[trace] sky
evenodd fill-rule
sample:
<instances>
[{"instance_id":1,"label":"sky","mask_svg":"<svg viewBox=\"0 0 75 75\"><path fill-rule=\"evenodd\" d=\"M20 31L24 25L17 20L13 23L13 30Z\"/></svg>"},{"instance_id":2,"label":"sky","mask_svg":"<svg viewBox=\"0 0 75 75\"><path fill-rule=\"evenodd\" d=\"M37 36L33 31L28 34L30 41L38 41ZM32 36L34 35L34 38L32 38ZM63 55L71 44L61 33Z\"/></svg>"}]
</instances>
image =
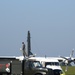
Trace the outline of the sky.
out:
<instances>
[{"instance_id":1,"label":"sky","mask_svg":"<svg viewBox=\"0 0 75 75\"><path fill-rule=\"evenodd\" d=\"M62 56L69 56L73 48L74 50L75 48L75 0L0 0L0 56L20 56L22 55L22 51L21 53L20 49L22 46L22 42L24 41L27 47L27 34L28 30L30 31L31 35L31 51L38 56L44 56L57 57L61 55ZM74 52L74 56L75 58L75 54Z\"/></svg>"}]
</instances>

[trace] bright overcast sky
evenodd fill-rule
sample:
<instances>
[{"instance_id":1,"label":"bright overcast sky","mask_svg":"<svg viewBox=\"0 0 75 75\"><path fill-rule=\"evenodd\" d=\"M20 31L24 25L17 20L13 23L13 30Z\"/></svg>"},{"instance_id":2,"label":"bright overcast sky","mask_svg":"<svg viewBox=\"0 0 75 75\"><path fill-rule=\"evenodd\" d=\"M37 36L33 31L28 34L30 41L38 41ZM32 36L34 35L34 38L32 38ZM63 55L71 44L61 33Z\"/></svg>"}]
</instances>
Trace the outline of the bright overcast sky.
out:
<instances>
[{"instance_id":1,"label":"bright overcast sky","mask_svg":"<svg viewBox=\"0 0 75 75\"><path fill-rule=\"evenodd\" d=\"M21 53L20 49L22 45L22 41L24 41L27 46L27 31L30 30L31 36L31 44L32 52L38 56L58 56L60 55L65 56L69 56L69 55L74 47L75 50L75 0L1 0L0 3L0 55L3 56L7 55L7 56L11 55L18 56L22 55L22 51ZM75 57L75 52L74 55Z\"/></svg>"}]
</instances>

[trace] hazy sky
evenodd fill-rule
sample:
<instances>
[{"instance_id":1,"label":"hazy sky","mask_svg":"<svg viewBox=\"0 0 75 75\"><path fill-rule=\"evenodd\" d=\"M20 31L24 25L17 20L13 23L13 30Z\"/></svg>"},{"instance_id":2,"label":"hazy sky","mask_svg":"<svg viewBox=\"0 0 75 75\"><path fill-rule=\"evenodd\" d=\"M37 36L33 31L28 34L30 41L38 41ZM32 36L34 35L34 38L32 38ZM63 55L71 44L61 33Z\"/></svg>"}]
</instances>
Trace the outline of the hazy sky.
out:
<instances>
[{"instance_id":1,"label":"hazy sky","mask_svg":"<svg viewBox=\"0 0 75 75\"><path fill-rule=\"evenodd\" d=\"M7 56L11 55L14 56L18 56L22 55L22 51L21 53L20 49L22 46L22 41L24 41L27 46L27 31L30 30L31 34L31 40L32 52L38 56L58 56L60 55L65 56L69 56L69 55L74 47L75 50L75 0L0 0L0 55L3 56L7 55ZM75 57L75 52L74 55Z\"/></svg>"}]
</instances>

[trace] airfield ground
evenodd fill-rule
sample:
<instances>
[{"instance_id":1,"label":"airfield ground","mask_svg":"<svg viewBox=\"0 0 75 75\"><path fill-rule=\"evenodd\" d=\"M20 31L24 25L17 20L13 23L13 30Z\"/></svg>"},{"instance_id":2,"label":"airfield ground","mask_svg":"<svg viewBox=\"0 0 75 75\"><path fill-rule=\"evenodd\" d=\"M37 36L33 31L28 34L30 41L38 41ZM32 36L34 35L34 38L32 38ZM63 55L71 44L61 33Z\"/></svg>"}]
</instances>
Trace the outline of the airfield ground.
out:
<instances>
[{"instance_id":1,"label":"airfield ground","mask_svg":"<svg viewBox=\"0 0 75 75\"><path fill-rule=\"evenodd\" d=\"M69 71L65 72L65 66L62 66L62 68L66 75L75 75L75 66L70 66L69 65L68 70Z\"/></svg>"}]
</instances>

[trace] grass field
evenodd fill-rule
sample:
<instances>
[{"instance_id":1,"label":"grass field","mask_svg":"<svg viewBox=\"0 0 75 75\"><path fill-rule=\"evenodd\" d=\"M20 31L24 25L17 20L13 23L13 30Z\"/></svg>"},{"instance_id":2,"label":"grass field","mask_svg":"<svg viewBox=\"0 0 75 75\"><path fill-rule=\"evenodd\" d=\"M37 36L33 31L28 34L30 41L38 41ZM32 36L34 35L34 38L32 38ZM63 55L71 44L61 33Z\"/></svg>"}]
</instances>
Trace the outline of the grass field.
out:
<instances>
[{"instance_id":1,"label":"grass field","mask_svg":"<svg viewBox=\"0 0 75 75\"><path fill-rule=\"evenodd\" d=\"M68 70L69 71L65 72L65 66L62 66L62 68L66 75L75 75L75 66L70 66L69 65Z\"/></svg>"}]
</instances>

